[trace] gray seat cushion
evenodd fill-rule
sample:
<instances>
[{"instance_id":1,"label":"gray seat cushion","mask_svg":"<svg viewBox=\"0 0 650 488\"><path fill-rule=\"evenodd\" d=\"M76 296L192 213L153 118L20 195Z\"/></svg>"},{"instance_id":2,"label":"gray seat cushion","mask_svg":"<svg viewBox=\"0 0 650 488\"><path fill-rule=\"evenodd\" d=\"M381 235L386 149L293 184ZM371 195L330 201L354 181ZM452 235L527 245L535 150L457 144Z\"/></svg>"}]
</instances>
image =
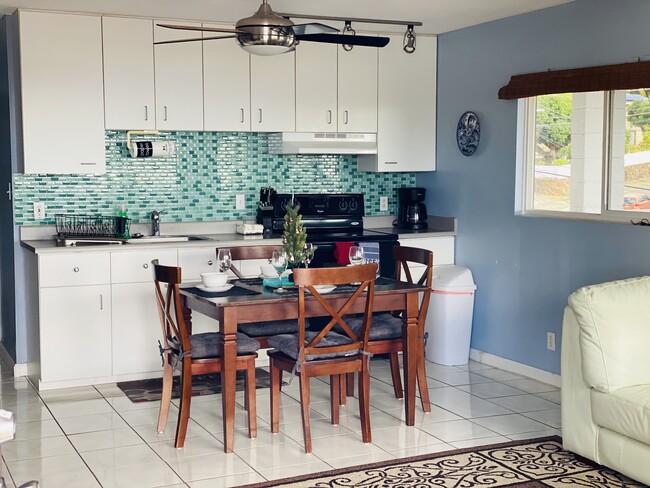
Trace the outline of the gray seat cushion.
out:
<instances>
[{"instance_id":1,"label":"gray seat cushion","mask_svg":"<svg viewBox=\"0 0 650 488\"><path fill-rule=\"evenodd\" d=\"M280 320L264 322L257 322L238 325L238 329L250 337L259 337L270 336L280 334L290 334L298 332L298 321L294 319L290 320Z\"/></svg>"},{"instance_id":2,"label":"gray seat cushion","mask_svg":"<svg viewBox=\"0 0 650 488\"><path fill-rule=\"evenodd\" d=\"M374 341L396 339L402 337L402 319L393 316L387 313L382 313L384 314L373 315L371 321L369 339L369 341ZM354 332L358 335L361 333L363 322L363 317L356 317L348 320L347 323Z\"/></svg>"},{"instance_id":3,"label":"gray seat cushion","mask_svg":"<svg viewBox=\"0 0 650 488\"><path fill-rule=\"evenodd\" d=\"M190 340L192 351L192 359L205 359L222 357L222 333L209 332L191 335ZM259 342L241 333L237 333L237 355L247 355L252 354L259 350L260 346Z\"/></svg>"},{"instance_id":4,"label":"gray seat cushion","mask_svg":"<svg viewBox=\"0 0 650 488\"><path fill-rule=\"evenodd\" d=\"M269 346L281 352L297 361L299 351L298 334L282 334L268 338ZM353 341L348 337L334 332L330 332L318 343L317 347L324 347L349 344ZM324 359L354 355L358 354L358 350L353 350L340 353L312 354L306 356L307 361L318 359ZM305 331L305 345L309 343L319 333L312 331Z\"/></svg>"}]
</instances>

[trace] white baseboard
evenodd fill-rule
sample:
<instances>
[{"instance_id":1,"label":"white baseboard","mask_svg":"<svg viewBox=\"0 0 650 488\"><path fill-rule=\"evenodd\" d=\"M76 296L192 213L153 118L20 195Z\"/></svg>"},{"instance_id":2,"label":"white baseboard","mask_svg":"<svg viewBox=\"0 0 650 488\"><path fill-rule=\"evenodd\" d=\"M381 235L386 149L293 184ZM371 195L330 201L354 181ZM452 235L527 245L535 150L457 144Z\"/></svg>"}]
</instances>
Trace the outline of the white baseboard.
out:
<instances>
[{"instance_id":1,"label":"white baseboard","mask_svg":"<svg viewBox=\"0 0 650 488\"><path fill-rule=\"evenodd\" d=\"M470 359L480 363L496 367L503 370L519 374L556 387L561 387L561 376L527 365L475 349L470 349Z\"/></svg>"}]
</instances>

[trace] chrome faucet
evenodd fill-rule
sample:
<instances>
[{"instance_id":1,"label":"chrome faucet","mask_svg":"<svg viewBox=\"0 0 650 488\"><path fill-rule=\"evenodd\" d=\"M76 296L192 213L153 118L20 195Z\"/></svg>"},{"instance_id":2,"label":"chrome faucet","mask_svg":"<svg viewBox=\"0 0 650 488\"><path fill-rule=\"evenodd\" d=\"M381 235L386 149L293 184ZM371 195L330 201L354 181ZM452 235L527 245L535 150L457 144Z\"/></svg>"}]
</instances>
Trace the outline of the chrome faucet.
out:
<instances>
[{"instance_id":1,"label":"chrome faucet","mask_svg":"<svg viewBox=\"0 0 650 488\"><path fill-rule=\"evenodd\" d=\"M160 234L160 213L162 212L156 211L155 210L151 213L152 235L155 236L159 236Z\"/></svg>"}]
</instances>

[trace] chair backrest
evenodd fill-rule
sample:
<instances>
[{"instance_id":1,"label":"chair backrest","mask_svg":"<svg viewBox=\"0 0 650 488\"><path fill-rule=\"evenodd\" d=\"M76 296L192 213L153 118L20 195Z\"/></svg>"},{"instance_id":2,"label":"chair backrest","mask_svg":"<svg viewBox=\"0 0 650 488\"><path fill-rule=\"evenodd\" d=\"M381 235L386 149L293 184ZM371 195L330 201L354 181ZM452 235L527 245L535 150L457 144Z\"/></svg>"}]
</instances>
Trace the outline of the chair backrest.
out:
<instances>
[{"instance_id":1,"label":"chair backrest","mask_svg":"<svg viewBox=\"0 0 650 488\"><path fill-rule=\"evenodd\" d=\"M424 292L418 317L418 323L422 326L427 314L429 305L433 275L433 253L428 250L404 246L393 246L393 255L396 265L396 280L401 280L402 276L402 269L404 272L404 277L408 283L415 283L408 263L416 263L426 265L425 271L417 282L418 285L425 285L428 291Z\"/></svg>"},{"instance_id":2,"label":"chair backrest","mask_svg":"<svg viewBox=\"0 0 650 488\"><path fill-rule=\"evenodd\" d=\"M304 361L307 355L311 357L318 355L343 353L347 351L366 350L368 342L374 295L374 287L377 269L377 263L363 265L329 268L293 269L294 283L298 287L299 299L299 361ZM305 346L306 302L307 290L325 311L324 315L331 317L331 321ZM358 284L352 296L337 310L332 305L326 298L322 296L314 286L323 285L338 285L351 284ZM363 326L359 336L347 325L345 316L357 302L365 300ZM352 341L348 344L317 347L323 339L337 324ZM357 306L353 312L356 316L359 311Z\"/></svg>"},{"instance_id":3,"label":"chair backrest","mask_svg":"<svg viewBox=\"0 0 650 488\"><path fill-rule=\"evenodd\" d=\"M166 350L172 349L181 352L191 350L189 334L190 334L183 316L182 307L179 290L179 286L182 281L181 267L166 266L158 264L158 260L152 261L154 269L154 281L156 300L163 334L164 348ZM166 284L166 290L163 290L162 284Z\"/></svg>"},{"instance_id":4,"label":"chair backrest","mask_svg":"<svg viewBox=\"0 0 650 488\"><path fill-rule=\"evenodd\" d=\"M230 247L232 261L239 261L255 259L271 259L274 251L282 247L278 245L264 245L260 246L255 245L251 246L246 246ZM231 265L231 269L238 278L244 278L244 277L240 270L234 265ZM219 247L216 250L218 256Z\"/></svg>"}]
</instances>

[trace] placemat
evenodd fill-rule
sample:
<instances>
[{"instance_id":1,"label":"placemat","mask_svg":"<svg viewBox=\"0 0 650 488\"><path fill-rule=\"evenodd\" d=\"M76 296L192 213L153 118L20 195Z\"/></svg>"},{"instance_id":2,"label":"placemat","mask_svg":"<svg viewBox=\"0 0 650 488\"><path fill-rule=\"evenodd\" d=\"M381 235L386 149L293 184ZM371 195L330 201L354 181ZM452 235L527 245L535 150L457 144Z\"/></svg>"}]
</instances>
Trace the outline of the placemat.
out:
<instances>
[{"instance_id":1,"label":"placemat","mask_svg":"<svg viewBox=\"0 0 650 488\"><path fill-rule=\"evenodd\" d=\"M255 291L239 287L235 285L231 289L221 292L210 292L196 287L186 288L187 291L202 297L209 298L236 296L250 295L261 294Z\"/></svg>"}]
</instances>

